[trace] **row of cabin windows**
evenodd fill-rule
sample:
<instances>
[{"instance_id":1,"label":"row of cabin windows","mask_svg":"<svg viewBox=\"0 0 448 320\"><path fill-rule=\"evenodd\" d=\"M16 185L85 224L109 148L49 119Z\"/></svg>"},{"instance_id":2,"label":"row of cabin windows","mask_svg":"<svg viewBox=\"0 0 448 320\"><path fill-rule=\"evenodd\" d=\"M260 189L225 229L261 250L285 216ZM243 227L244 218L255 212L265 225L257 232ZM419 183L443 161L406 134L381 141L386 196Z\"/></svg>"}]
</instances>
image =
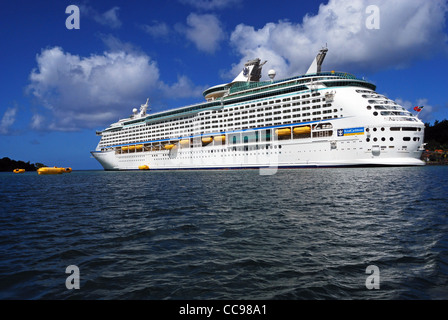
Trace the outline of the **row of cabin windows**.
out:
<instances>
[{"instance_id":1,"label":"row of cabin windows","mask_svg":"<svg viewBox=\"0 0 448 320\"><path fill-rule=\"evenodd\" d=\"M101 145L115 144L123 142L134 142L142 139L162 137L160 138L168 137L174 134L175 136L185 134L189 134L193 133L193 128L191 128L192 119L188 121L175 121L175 122L164 121L156 126L151 128L152 130L144 132L144 129L140 129L140 134L135 133L133 134L122 135L118 137L119 133L114 133L113 136L108 137L108 136L103 137ZM303 99L322 95L319 93L301 95L293 97L268 101L271 104L294 100ZM220 110L208 111L203 114L212 114L223 111L226 112L258 106L267 105L269 103L267 102L254 104ZM291 104L280 105L264 108L265 110L280 109L278 108L300 105L300 102L296 102ZM303 108L286 109L281 112L285 113L296 112L310 109L310 107L301 107ZM302 104L306 104L320 102L322 99L314 99L311 101L303 101ZM315 109L328 107L332 104L324 104L322 105L316 105L311 108ZM294 115L293 118L296 118L310 116L310 113L305 113L301 115ZM257 114L258 117L272 116L272 113L261 114ZM207 129L218 128L218 125L204 127L205 131ZM243 114L256 112L254 110L246 110L241 112ZM176 125L190 123L189 127L184 125L178 128L174 128ZM282 118L284 119L291 119L292 117L287 115ZM324 114L332 112L331 110L324 110ZM255 123L255 121L246 122L248 121L242 123L243 124ZM241 123L237 122L232 126L237 126L241 125ZM322 114L319 112L313 112L313 115L317 115ZM274 122L282 119L278 117L275 117ZM229 115L232 116L237 115L241 113L239 112ZM266 121L273 121L270 117ZM231 120L242 120L237 117L237 118ZM184 119L189 119L193 117L185 117ZM224 114L224 118L228 116L228 114ZM218 115L218 119L222 117L222 115ZM312 119L306 119L303 121L309 121ZM210 120L204 124L210 124ZM219 122L213 121L214 125ZM229 122L228 127L233 125ZM167 122L169 124L163 125L163 123ZM279 114L280 110L274 113ZM333 112L338 112L335 108ZM323 117L327 119L332 117ZM251 116L248 118L252 118L255 116ZM201 120L205 120L202 116ZM247 119L247 117L243 117L243 119ZM215 114L213 118L217 117ZM281 124L281 122L275 124Z\"/></svg>"},{"instance_id":2,"label":"row of cabin windows","mask_svg":"<svg viewBox=\"0 0 448 320\"><path fill-rule=\"evenodd\" d=\"M271 104L292 101L290 100L306 99L312 97L316 97L322 95L318 92L314 92L316 93L299 95L292 97L290 97L268 101L261 103L253 104L221 110L208 111L203 114L207 114L221 112L229 112L235 110ZM144 129L133 129L129 130L128 134L123 135L123 131L116 132L109 135L104 136L103 142L105 144L114 142L117 143L128 140L133 137L139 134L131 134L131 133L140 131L144 131ZM169 121L161 121L149 132L154 133L163 131L164 123L167 123L166 127L175 127L181 124L192 123L193 120L185 121L181 121L186 119L187 120L193 117L182 117L177 121L173 122ZM315 99L311 101L303 101L302 104L306 104L320 102L322 99ZM293 106L300 105L300 102L296 102L292 104ZM276 106L273 108L280 108L283 106ZM137 127L144 127L144 125L141 125ZM168 129L167 131L172 131L172 129ZM292 106L290 104L285 106Z\"/></svg>"}]
</instances>

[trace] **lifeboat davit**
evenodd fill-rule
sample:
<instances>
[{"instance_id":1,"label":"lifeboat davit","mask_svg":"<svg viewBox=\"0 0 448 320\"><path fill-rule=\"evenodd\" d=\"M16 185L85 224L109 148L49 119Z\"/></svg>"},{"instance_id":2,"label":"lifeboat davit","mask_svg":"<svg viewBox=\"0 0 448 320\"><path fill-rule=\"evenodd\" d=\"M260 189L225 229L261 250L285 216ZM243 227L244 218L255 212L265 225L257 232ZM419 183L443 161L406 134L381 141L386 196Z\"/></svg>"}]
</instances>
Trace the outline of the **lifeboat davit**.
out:
<instances>
[{"instance_id":1,"label":"lifeboat davit","mask_svg":"<svg viewBox=\"0 0 448 320\"><path fill-rule=\"evenodd\" d=\"M138 167L140 170L149 170L149 166L147 165L142 165Z\"/></svg>"},{"instance_id":2,"label":"lifeboat davit","mask_svg":"<svg viewBox=\"0 0 448 320\"><path fill-rule=\"evenodd\" d=\"M275 132L278 136L283 136L290 135L291 133L291 129L289 128L285 128L283 129L276 129Z\"/></svg>"},{"instance_id":3,"label":"lifeboat davit","mask_svg":"<svg viewBox=\"0 0 448 320\"><path fill-rule=\"evenodd\" d=\"M41 167L43 168L39 168L37 171L39 175L52 174L60 174L73 172L71 168L53 167Z\"/></svg>"},{"instance_id":4,"label":"lifeboat davit","mask_svg":"<svg viewBox=\"0 0 448 320\"><path fill-rule=\"evenodd\" d=\"M25 169L21 169L17 168L18 169L14 169L13 172L16 173L24 173L25 171Z\"/></svg>"},{"instance_id":5,"label":"lifeboat davit","mask_svg":"<svg viewBox=\"0 0 448 320\"><path fill-rule=\"evenodd\" d=\"M311 131L311 127L309 126L303 126L301 127L296 127L293 129L293 133L296 134L309 134Z\"/></svg>"}]
</instances>

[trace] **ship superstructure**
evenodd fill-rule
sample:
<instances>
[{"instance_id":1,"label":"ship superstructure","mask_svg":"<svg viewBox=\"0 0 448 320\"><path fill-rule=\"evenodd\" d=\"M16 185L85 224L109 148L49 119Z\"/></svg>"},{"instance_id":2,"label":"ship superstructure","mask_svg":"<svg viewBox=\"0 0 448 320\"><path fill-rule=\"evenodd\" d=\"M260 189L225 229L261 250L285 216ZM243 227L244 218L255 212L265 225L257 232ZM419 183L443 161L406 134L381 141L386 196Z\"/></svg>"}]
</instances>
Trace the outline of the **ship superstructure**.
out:
<instances>
[{"instance_id":1,"label":"ship superstructure","mask_svg":"<svg viewBox=\"0 0 448 320\"><path fill-rule=\"evenodd\" d=\"M420 158L423 149L424 125L420 119L392 100L376 92L376 85L344 72L322 72L321 67L327 51L325 47L317 55L306 74L282 80L275 80L275 70L269 70L269 81L260 81L263 63L260 59L248 61L241 72L232 82L211 87L203 92L205 102L156 113L149 113L149 99L139 110L135 108L131 116L112 124L107 128L96 133L102 138L92 154L106 170L133 170L143 166L153 169L196 169L257 168L274 167L278 168L376 165L387 166L424 165Z\"/></svg>"}]
</instances>

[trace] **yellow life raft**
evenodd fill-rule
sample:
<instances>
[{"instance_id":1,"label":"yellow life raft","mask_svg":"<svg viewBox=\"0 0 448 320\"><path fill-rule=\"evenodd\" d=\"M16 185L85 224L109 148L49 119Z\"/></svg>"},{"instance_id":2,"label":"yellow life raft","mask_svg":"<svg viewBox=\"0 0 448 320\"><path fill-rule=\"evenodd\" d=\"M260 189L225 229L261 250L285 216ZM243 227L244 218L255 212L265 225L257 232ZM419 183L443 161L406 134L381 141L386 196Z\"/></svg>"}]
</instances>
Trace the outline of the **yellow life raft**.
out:
<instances>
[{"instance_id":1,"label":"yellow life raft","mask_svg":"<svg viewBox=\"0 0 448 320\"><path fill-rule=\"evenodd\" d=\"M39 175L54 174L59 174L68 173L72 172L72 169L68 167L69 168L55 167L41 167L43 168L39 168L37 171Z\"/></svg>"},{"instance_id":2,"label":"yellow life raft","mask_svg":"<svg viewBox=\"0 0 448 320\"><path fill-rule=\"evenodd\" d=\"M17 169L19 168L15 169L12 171L15 173L24 173L25 171L25 169Z\"/></svg>"}]
</instances>

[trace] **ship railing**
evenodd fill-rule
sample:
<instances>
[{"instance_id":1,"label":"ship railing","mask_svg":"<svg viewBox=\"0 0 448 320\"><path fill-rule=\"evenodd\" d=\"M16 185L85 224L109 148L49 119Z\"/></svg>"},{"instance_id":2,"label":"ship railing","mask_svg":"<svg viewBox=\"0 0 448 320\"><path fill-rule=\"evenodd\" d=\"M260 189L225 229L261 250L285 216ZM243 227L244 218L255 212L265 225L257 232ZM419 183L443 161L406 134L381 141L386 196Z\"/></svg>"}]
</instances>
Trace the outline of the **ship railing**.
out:
<instances>
[{"instance_id":1,"label":"ship railing","mask_svg":"<svg viewBox=\"0 0 448 320\"><path fill-rule=\"evenodd\" d=\"M234 95L232 97L237 97L242 94L247 94L244 91L257 89L258 88L269 86L276 89L288 86L300 84L304 84L307 85L308 81L301 82L300 79L303 79L313 77L321 77L317 81L325 80L338 79L346 79L362 81L366 82L365 80L357 78L357 77L349 73L345 72L329 71L331 72L324 72L312 74L308 74L279 80L275 81L247 82L243 82L234 84L230 89L229 94ZM279 83L285 83L282 85L278 86ZM297 82L292 82L293 80L297 80ZM239 93L239 95L235 95L233 94Z\"/></svg>"}]
</instances>

